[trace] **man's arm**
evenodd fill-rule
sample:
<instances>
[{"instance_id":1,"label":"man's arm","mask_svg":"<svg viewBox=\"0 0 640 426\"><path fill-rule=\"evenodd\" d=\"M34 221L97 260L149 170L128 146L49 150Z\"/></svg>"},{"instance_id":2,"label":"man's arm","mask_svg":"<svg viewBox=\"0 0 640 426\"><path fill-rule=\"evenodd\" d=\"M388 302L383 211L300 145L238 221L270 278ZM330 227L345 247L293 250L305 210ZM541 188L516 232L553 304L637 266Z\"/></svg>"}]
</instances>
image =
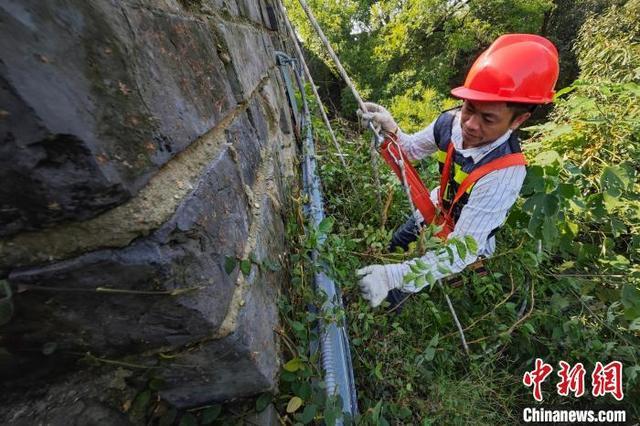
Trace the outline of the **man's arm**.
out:
<instances>
[{"instance_id":1,"label":"man's arm","mask_svg":"<svg viewBox=\"0 0 640 426\"><path fill-rule=\"evenodd\" d=\"M402 132L389 111L382 106L371 102L365 102L367 113L358 108L357 113L361 120L363 127L367 127L369 122L372 121L374 125L385 132L397 134L399 142L403 149L409 160L418 160L436 151L437 147L434 136L434 130L435 120L426 128L414 134L406 134Z\"/></svg>"},{"instance_id":2,"label":"man's arm","mask_svg":"<svg viewBox=\"0 0 640 426\"><path fill-rule=\"evenodd\" d=\"M437 146L435 142L434 131L435 120L428 127L414 134L406 134L399 129L397 133L399 142L403 151L407 156L407 158L411 161L419 160L433 153L437 150Z\"/></svg>"},{"instance_id":3,"label":"man's arm","mask_svg":"<svg viewBox=\"0 0 640 426\"><path fill-rule=\"evenodd\" d=\"M478 247L478 254L483 252L489 233L494 229L502 225L510 209L516 201L526 174L525 166L514 166L508 168L495 171L488 174L479 180L474 187L449 238L471 236L476 240ZM453 262L446 252L437 256L435 252L428 252L419 259L428 265L435 279L440 279L448 275L459 272L477 259L477 253L468 253L464 259L454 250ZM415 261L411 260L400 264L388 265L390 278L393 282L393 287L409 292L419 292L423 287L416 287L414 283L403 284L403 277L410 269L409 265ZM448 269L448 273L438 272L438 264Z\"/></svg>"}]
</instances>

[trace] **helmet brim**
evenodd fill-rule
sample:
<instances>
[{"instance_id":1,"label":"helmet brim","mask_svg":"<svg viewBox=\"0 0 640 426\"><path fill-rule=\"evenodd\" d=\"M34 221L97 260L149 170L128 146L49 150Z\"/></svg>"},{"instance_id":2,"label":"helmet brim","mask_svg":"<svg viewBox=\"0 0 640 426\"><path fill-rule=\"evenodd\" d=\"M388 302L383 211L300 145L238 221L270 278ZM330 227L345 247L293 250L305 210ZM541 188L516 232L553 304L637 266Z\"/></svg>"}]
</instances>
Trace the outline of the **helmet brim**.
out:
<instances>
[{"instance_id":1,"label":"helmet brim","mask_svg":"<svg viewBox=\"0 0 640 426\"><path fill-rule=\"evenodd\" d=\"M543 104L552 102L552 99L536 99L520 97L503 96L479 91L460 86L451 90L451 94L455 97L466 100L486 102L509 102L533 104Z\"/></svg>"}]
</instances>

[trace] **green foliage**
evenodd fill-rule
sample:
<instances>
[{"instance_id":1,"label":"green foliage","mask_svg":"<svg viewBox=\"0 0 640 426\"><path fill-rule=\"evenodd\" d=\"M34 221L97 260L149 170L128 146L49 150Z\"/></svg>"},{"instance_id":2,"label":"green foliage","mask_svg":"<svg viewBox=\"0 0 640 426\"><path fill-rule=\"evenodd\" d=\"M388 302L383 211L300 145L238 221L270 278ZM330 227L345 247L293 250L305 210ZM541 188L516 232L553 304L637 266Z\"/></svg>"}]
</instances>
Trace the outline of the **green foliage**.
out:
<instances>
[{"instance_id":1,"label":"green foliage","mask_svg":"<svg viewBox=\"0 0 640 426\"><path fill-rule=\"evenodd\" d=\"M637 247L633 239L638 231L639 212L637 178L639 167L637 142L640 138L640 109L638 102L640 87L634 80L640 64L631 69L622 64L611 69L617 55L639 57L638 43L628 43L639 35L637 25L635 33L626 33L640 19L640 10L637 2L630 2L625 9L614 7L599 19L592 18L586 21L576 44L579 61L583 69L579 80L558 101L550 122L532 129L537 131L532 145L536 166L530 167L524 192L528 198L522 209L531 216L528 224L531 235L542 240L549 246L559 245L564 256L576 257L581 264L592 266L594 260L610 269L631 264L637 257ZM637 279L637 269L623 267L631 280ZM607 40L593 36L602 28L606 28ZM548 231L544 236L545 222Z\"/></svg>"},{"instance_id":2,"label":"green foliage","mask_svg":"<svg viewBox=\"0 0 640 426\"><path fill-rule=\"evenodd\" d=\"M202 410L201 424L205 425L210 424L219 417L222 411L222 406L217 404Z\"/></svg>"},{"instance_id":3,"label":"green foliage","mask_svg":"<svg viewBox=\"0 0 640 426\"><path fill-rule=\"evenodd\" d=\"M622 6L614 6L600 18L591 18L581 27L579 37L574 47L579 59L578 63L581 69L580 78L591 82L638 82L640 78L640 9L640 2L633 0Z\"/></svg>"},{"instance_id":4,"label":"green foliage","mask_svg":"<svg viewBox=\"0 0 640 426\"><path fill-rule=\"evenodd\" d=\"M427 88L423 88L422 83L418 83L415 88L408 90L404 93L393 98L390 103L389 110L404 132L411 133L415 132L424 128L439 115L441 111L454 107L458 102L449 98L441 99L434 89Z\"/></svg>"},{"instance_id":5,"label":"green foliage","mask_svg":"<svg viewBox=\"0 0 640 426\"><path fill-rule=\"evenodd\" d=\"M279 299L279 306L283 321L283 328L277 332L281 335L285 348L285 359L280 377L280 391L274 401L284 420L304 424L323 422L332 426L341 411L341 405L327 397L319 368L319 352L317 348L310 351L313 342L319 339L321 325L341 320L343 313L339 312L331 313L325 317L318 313L323 301L314 291L312 284L313 276L318 267L308 255L310 250L318 249L321 238L328 237L333 225L332 219L325 219L320 223L316 232L311 231L305 232L305 224L300 222L302 206L299 202L290 214L287 229L288 240L291 246L288 262L291 273L290 285L283 288L285 297ZM331 256L326 256L327 261L331 262ZM329 244L326 240L322 246ZM301 198L295 198L301 203Z\"/></svg>"},{"instance_id":6,"label":"green foliage","mask_svg":"<svg viewBox=\"0 0 640 426\"><path fill-rule=\"evenodd\" d=\"M309 5L353 81L363 97L386 105L397 104L398 112L404 111L417 121L402 121L407 128L422 123L426 118L399 105L406 99L421 100L420 109L432 107L427 116L434 114L447 95L451 84L461 85L466 71L477 55L499 35L506 32L536 33L543 26L546 16L554 6L551 0L494 0L478 2L469 2L465 0L366 0L332 1L308 0ZM336 69L296 0L287 0L285 3L290 16L306 48L315 55L323 59L330 68ZM353 117L356 106L348 90L343 90L341 104L343 117ZM432 100L434 89L438 94L435 105Z\"/></svg>"},{"instance_id":7,"label":"green foliage","mask_svg":"<svg viewBox=\"0 0 640 426\"><path fill-rule=\"evenodd\" d=\"M248 259L239 259L229 256L225 256L224 265L224 269L227 274L232 274L237 265L244 276L250 276L252 265L256 265L263 271L267 271L274 272L279 271L281 267L278 261L267 257L261 260L257 259L254 253L250 253Z\"/></svg>"},{"instance_id":8,"label":"green foliage","mask_svg":"<svg viewBox=\"0 0 640 426\"><path fill-rule=\"evenodd\" d=\"M568 352L573 358L594 362L599 359L617 359L627 366L627 387L633 389L639 364L637 346L638 307L640 279L638 233L640 213L637 178L640 167L637 146L640 136L639 87L637 83L638 64L625 58L638 57L638 28L639 10L637 0L622 8L614 7L602 16L587 19L575 44L578 60L582 68L579 80L561 94L549 123L531 128L536 132L530 146L534 165L530 167L523 193L526 201L510 215L513 236L523 228L546 249L539 270L556 282L542 282L547 290L541 300L542 305L532 318L546 318L536 325L540 342L556 357ZM533 244L527 242L522 249L533 250ZM632 390L630 398L639 398Z\"/></svg>"}]
</instances>

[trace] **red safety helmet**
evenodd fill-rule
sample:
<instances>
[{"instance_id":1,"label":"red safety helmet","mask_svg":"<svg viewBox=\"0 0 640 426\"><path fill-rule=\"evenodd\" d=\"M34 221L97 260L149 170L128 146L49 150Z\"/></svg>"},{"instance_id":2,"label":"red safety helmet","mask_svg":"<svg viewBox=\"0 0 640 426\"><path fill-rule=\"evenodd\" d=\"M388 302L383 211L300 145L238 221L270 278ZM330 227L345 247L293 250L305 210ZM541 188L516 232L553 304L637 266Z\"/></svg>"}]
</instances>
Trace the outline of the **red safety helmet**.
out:
<instances>
[{"instance_id":1,"label":"red safety helmet","mask_svg":"<svg viewBox=\"0 0 640 426\"><path fill-rule=\"evenodd\" d=\"M487 50L482 53L474 63L468 73L464 85L453 89L450 93L459 98L480 101L498 101L543 104L553 101L554 88L559 72L558 52L555 46L547 39L541 36L529 34L507 34L496 39Z\"/></svg>"}]
</instances>

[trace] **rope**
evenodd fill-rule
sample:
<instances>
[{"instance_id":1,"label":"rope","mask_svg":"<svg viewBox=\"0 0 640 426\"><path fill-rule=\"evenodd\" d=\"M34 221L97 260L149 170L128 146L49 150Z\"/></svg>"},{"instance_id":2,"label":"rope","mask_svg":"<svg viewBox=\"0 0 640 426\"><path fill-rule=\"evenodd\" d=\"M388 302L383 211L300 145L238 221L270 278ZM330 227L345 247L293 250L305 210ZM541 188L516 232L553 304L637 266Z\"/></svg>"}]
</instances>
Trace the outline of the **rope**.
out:
<instances>
[{"instance_id":1,"label":"rope","mask_svg":"<svg viewBox=\"0 0 640 426\"><path fill-rule=\"evenodd\" d=\"M466 342L465 334L452 303L448 295L444 290L444 289L439 279L437 283L440 288L443 292L450 311L452 315L456 326L460 335L461 341L466 354L468 357L470 353L467 341Z\"/></svg>"},{"instance_id":2,"label":"rope","mask_svg":"<svg viewBox=\"0 0 640 426\"><path fill-rule=\"evenodd\" d=\"M398 166L401 172L401 183L408 198L412 213L416 211L411 194L411 190L409 186L404 163L404 156L402 151L396 141L395 138L391 138L391 143L396 145L399 158L394 155L393 150L389 150L389 153ZM415 221L418 229L422 228L421 227L421 222L418 218L414 216Z\"/></svg>"},{"instance_id":3,"label":"rope","mask_svg":"<svg viewBox=\"0 0 640 426\"><path fill-rule=\"evenodd\" d=\"M278 2L281 12L284 17L285 24L292 40L297 54L302 64L306 79L309 81L314 95L319 105L319 108L324 122L330 134L333 143L338 153L341 162L346 171L348 168L343 154L324 108L323 104L307 65L300 47L294 30L289 20L284 6L282 2ZM355 186L350 175L347 175L353 192L356 192Z\"/></svg>"},{"instance_id":4,"label":"rope","mask_svg":"<svg viewBox=\"0 0 640 426\"><path fill-rule=\"evenodd\" d=\"M303 9L330 56L337 68L339 73L351 91L357 102L360 109L364 112L368 111L362 99L339 59L318 23L316 19L305 0L297 0ZM380 180L378 171L376 149L383 139L379 132L375 129L371 121L368 126L373 132L374 136L370 145L370 158L372 163L372 167L378 205L383 209L383 205L381 195L379 190L380 186ZM383 210L381 210L381 220L383 215Z\"/></svg>"},{"instance_id":5,"label":"rope","mask_svg":"<svg viewBox=\"0 0 640 426\"><path fill-rule=\"evenodd\" d=\"M363 101L345 70L336 54L318 23L314 15L304 0L298 0L301 6L307 15L311 23L321 40L345 82L352 92L360 108L364 112L368 111Z\"/></svg>"}]
</instances>

